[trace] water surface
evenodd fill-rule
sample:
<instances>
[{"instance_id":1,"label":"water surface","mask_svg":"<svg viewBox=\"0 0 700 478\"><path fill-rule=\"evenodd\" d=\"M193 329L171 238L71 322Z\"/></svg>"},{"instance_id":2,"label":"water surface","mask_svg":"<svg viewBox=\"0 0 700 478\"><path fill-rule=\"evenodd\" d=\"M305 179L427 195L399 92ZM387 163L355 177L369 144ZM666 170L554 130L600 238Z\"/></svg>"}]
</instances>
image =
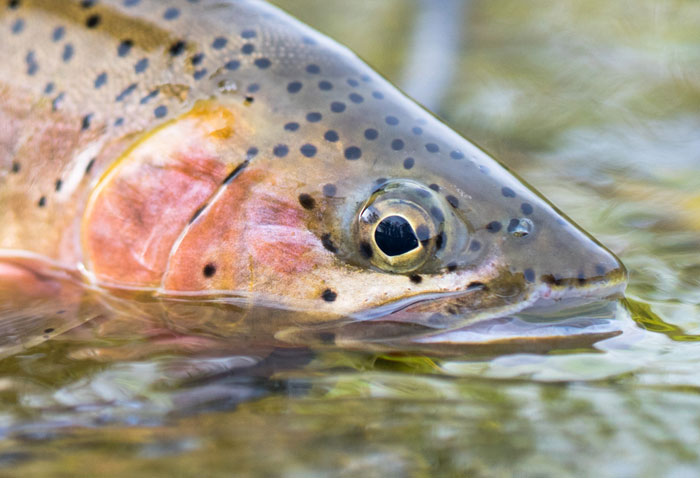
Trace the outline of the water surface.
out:
<instances>
[{"instance_id":1,"label":"water surface","mask_svg":"<svg viewBox=\"0 0 700 478\"><path fill-rule=\"evenodd\" d=\"M631 272L627 299L618 305L631 333L582 350L558 350L542 355L515 353L502 355L464 354L448 358L305 349L210 356L175 355L146 343L113 340L91 343L66 337L0 362L0 476L324 476L621 477L696 476L700 467L700 343L700 61L700 3L691 0L659 1L539 0L470 1L459 10L461 30L448 88L437 98L440 117L501 160L620 256ZM419 24L420 2L405 0L278 0L276 4L348 45L399 86L410 84L404 70L412 61L413 27Z\"/></svg>"}]
</instances>

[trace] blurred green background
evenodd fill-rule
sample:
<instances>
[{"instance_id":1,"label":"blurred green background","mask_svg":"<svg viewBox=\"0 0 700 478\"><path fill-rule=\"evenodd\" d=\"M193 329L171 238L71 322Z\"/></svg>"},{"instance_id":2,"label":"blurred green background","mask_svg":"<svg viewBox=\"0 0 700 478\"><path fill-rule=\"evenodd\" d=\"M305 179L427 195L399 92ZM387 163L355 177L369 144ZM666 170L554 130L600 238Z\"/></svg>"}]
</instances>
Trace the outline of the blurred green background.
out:
<instances>
[{"instance_id":1,"label":"blurred green background","mask_svg":"<svg viewBox=\"0 0 700 478\"><path fill-rule=\"evenodd\" d=\"M42 476L373 477L691 477L700 474L700 343L700 183L700 2L693 0L483 0L467 2L440 0L275 0L280 7L345 44L401 88L417 81L406 72L416 53L415 36L426 8L449 4L459 33L433 108L445 122L493 154L546 195L576 221L620 255L632 274L626 306L633 320L654 332L600 345L596 350L573 350L545 355L467 356L452 360L325 351L310 358L307 366L290 370L272 367L271 378L236 375L237 358L203 359L164 356L106 364L65 360L67 352L55 344L0 364L0 396L3 400L0 451L0 476ZM448 25L437 23L427 45L440 45ZM429 85L435 69L421 73Z\"/></svg>"}]
</instances>

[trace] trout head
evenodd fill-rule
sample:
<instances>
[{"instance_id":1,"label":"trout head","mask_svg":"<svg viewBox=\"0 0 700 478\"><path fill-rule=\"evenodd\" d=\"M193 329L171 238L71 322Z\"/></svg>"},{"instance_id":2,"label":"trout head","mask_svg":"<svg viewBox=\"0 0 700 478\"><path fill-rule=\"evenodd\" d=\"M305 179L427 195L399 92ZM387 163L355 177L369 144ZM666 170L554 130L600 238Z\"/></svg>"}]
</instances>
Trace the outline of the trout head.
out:
<instances>
[{"instance_id":1,"label":"trout head","mask_svg":"<svg viewBox=\"0 0 700 478\"><path fill-rule=\"evenodd\" d=\"M365 126L324 125L311 122L289 127L289 122L271 121L267 111L254 112L224 101L199 102L191 111L142 137L102 178L92 194L83 222L82 235L86 267L99 285L190 297L229 296L256 303L303 312L304 321L322 323L331 319L388 320L441 329L457 328L477 318L496 317L527 309L579 304L615 296L625 289L626 271L617 258L489 156L422 111L410 110L403 118L419 119L402 135L387 117Z\"/></svg>"}]
</instances>

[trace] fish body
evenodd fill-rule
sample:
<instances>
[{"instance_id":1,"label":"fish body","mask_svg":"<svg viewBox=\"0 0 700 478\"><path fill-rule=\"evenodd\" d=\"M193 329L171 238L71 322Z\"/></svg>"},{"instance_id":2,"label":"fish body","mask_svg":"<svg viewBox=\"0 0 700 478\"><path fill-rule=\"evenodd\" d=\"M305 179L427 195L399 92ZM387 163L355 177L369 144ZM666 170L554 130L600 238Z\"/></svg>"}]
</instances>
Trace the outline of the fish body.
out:
<instances>
[{"instance_id":1,"label":"fish body","mask_svg":"<svg viewBox=\"0 0 700 478\"><path fill-rule=\"evenodd\" d=\"M0 12L0 249L7 271L31 271L37 262L68 271L89 287L120 294L190 297L231 296L304 313L302 321L322 322L333 316L365 320L390 317L392 321L440 329L459 327L478 317L493 317L556 302L582 303L621 293L627 274L618 259L504 167L405 96L345 48L267 4L258 1L54 0L4 0Z\"/></svg>"}]
</instances>

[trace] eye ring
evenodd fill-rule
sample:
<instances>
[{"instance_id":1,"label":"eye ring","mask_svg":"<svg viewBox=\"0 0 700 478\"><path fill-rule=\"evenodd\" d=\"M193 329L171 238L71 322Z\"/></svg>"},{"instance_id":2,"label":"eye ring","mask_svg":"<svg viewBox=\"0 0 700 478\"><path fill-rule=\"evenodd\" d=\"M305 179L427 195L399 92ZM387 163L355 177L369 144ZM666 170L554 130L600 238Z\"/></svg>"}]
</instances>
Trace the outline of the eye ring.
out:
<instances>
[{"instance_id":1,"label":"eye ring","mask_svg":"<svg viewBox=\"0 0 700 478\"><path fill-rule=\"evenodd\" d=\"M442 244L445 221L444 210L434 192L421 184L409 181L386 183L376 191L359 211L356 230L362 253L373 266L390 273L411 273L417 271L433 258Z\"/></svg>"}]
</instances>

